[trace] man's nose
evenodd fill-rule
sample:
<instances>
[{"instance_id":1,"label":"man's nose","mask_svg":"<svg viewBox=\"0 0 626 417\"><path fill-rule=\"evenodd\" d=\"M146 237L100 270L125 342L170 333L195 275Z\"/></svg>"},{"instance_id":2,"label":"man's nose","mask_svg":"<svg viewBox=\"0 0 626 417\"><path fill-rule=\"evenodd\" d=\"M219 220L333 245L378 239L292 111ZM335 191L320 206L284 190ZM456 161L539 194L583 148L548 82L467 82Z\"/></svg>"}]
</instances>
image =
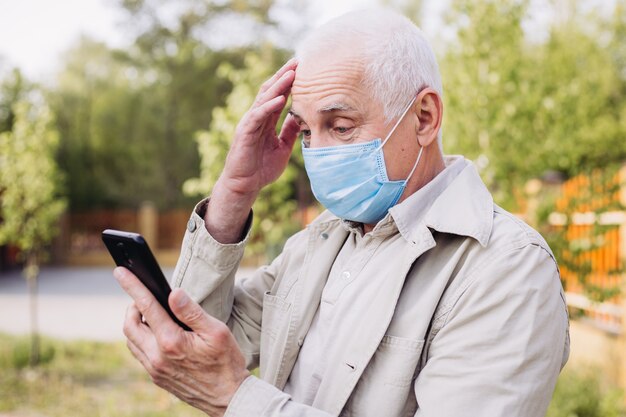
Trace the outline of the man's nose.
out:
<instances>
[{"instance_id":1,"label":"man's nose","mask_svg":"<svg viewBox=\"0 0 626 417\"><path fill-rule=\"evenodd\" d=\"M311 135L307 143L309 148L319 148L333 146L337 145L328 134L324 134L320 132L315 132L311 131Z\"/></svg>"}]
</instances>

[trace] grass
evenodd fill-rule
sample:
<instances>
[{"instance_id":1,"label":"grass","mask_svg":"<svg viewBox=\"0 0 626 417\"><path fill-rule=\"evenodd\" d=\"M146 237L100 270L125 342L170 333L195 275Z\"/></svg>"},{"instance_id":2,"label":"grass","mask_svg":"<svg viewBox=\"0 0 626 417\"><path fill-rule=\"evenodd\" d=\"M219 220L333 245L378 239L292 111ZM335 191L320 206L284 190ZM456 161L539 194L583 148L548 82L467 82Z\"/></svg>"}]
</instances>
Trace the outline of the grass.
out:
<instances>
[{"instance_id":1,"label":"grass","mask_svg":"<svg viewBox=\"0 0 626 417\"><path fill-rule=\"evenodd\" d=\"M167 416L188 417L205 416L202 412L191 407L154 385L141 366L136 362L123 343L104 343L89 341L63 342L50 339L42 339L43 363L35 369L26 366L29 346L26 338L0 334L0 415L7 413L12 416L65 417L70 416L109 417L163 417Z\"/></svg>"},{"instance_id":2,"label":"grass","mask_svg":"<svg viewBox=\"0 0 626 417\"><path fill-rule=\"evenodd\" d=\"M202 412L191 407L154 385L143 369L128 351L124 343L105 343L90 341L61 341L44 338L42 342L42 364L34 369L28 367L29 340L25 338L0 334L0 417L8 415L12 417L85 417L194 417L205 416ZM547 417L625 417L622 393L604 383L599 372L566 370L560 377Z\"/></svg>"}]
</instances>

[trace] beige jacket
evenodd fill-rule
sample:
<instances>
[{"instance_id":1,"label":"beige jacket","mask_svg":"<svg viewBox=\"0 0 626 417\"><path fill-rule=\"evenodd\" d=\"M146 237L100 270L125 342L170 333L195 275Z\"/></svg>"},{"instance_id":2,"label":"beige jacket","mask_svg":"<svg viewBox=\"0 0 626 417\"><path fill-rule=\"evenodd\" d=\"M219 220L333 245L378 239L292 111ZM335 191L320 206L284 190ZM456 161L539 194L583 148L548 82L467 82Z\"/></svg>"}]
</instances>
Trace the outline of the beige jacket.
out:
<instances>
[{"instance_id":1,"label":"beige jacket","mask_svg":"<svg viewBox=\"0 0 626 417\"><path fill-rule=\"evenodd\" d=\"M227 416L340 416L499 417L542 417L546 412L559 371L566 362L569 350L568 319L558 269L549 247L536 231L497 206L470 162L417 221L413 221L416 205L403 203L392 208L390 218L399 229L386 253L370 261L380 272L380 287L375 299L354 299L354 308L362 312L359 322L345 322L344 331L336 333L334 346L327 352L328 367L312 407L297 403L282 392L319 304L322 291L335 258L348 234L340 220L326 211L302 231L288 240L281 255L247 279L234 280L247 238L234 245L221 245L207 233L201 216L206 202L201 203L190 219L172 284L182 287L212 315L228 323L248 361L249 368L260 367L260 378L250 376L240 387L228 408Z\"/></svg>"}]
</instances>

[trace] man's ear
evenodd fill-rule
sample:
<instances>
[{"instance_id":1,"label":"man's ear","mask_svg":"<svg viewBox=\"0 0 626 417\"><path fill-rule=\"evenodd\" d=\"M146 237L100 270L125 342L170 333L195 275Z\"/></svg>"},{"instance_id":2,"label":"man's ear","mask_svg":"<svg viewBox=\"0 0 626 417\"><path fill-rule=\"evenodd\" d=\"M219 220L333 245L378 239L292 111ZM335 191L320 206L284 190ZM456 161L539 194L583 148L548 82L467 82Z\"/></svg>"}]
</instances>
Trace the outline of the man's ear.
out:
<instances>
[{"instance_id":1,"label":"man's ear","mask_svg":"<svg viewBox=\"0 0 626 417\"><path fill-rule=\"evenodd\" d=\"M413 107L419 123L416 127L416 132L418 143L423 147L427 147L432 143L437 141L437 135L441 127L443 112L443 104L441 98L437 92L431 88L427 87L418 94Z\"/></svg>"}]
</instances>

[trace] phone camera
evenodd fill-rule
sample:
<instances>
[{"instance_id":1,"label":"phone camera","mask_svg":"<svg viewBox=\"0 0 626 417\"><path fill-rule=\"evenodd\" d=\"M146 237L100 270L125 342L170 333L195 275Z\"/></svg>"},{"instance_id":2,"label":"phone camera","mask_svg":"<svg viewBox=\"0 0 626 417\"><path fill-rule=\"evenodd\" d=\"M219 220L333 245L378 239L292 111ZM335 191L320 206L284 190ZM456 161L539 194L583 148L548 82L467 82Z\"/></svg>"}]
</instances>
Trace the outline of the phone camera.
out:
<instances>
[{"instance_id":1,"label":"phone camera","mask_svg":"<svg viewBox=\"0 0 626 417\"><path fill-rule=\"evenodd\" d=\"M133 262L128 253L128 252L125 247L124 243L120 242L115 245L120 249L123 255L127 265L132 267L133 266Z\"/></svg>"}]
</instances>

